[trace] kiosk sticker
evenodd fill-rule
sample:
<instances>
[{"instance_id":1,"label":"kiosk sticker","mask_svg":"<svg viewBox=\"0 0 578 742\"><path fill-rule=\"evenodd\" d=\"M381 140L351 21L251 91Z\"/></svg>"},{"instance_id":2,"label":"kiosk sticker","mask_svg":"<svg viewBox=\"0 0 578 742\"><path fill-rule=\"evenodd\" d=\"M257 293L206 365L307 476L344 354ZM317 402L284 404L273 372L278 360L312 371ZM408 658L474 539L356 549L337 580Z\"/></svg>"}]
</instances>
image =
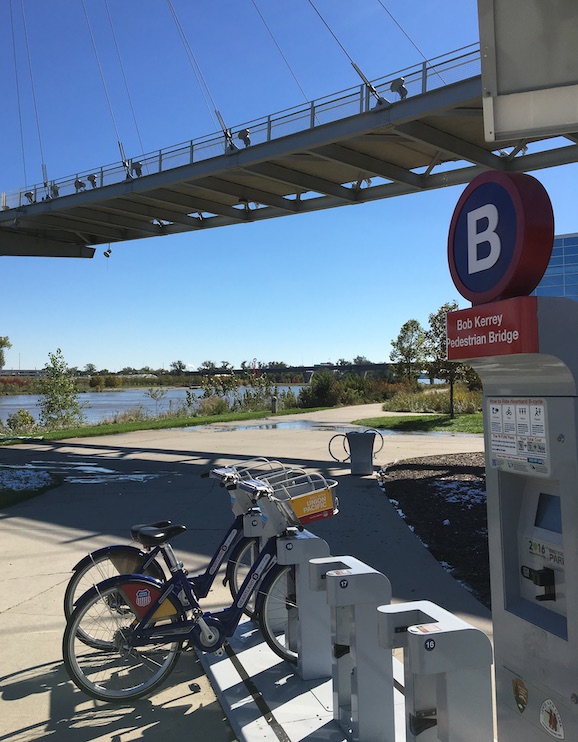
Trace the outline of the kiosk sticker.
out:
<instances>
[{"instance_id":1,"label":"kiosk sticker","mask_svg":"<svg viewBox=\"0 0 578 742\"><path fill-rule=\"evenodd\" d=\"M516 677L512 682L512 686L516 704L520 713L523 713L528 705L529 695L528 689L521 678Z\"/></svg>"},{"instance_id":2,"label":"kiosk sticker","mask_svg":"<svg viewBox=\"0 0 578 742\"><path fill-rule=\"evenodd\" d=\"M528 398L489 398L487 413L490 440L491 466L505 470L541 476L550 476L550 462L548 453L547 436L546 405L544 399Z\"/></svg>"},{"instance_id":3,"label":"kiosk sticker","mask_svg":"<svg viewBox=\"0 0 578 742\"><path fill-rule=\"evenodd\" d=\"M543 728L553 737L557 739L565 739L561 717L554 703L551 699L546 699L542 705L540 711L540 722Z\"/></svg>"}]
</instances>

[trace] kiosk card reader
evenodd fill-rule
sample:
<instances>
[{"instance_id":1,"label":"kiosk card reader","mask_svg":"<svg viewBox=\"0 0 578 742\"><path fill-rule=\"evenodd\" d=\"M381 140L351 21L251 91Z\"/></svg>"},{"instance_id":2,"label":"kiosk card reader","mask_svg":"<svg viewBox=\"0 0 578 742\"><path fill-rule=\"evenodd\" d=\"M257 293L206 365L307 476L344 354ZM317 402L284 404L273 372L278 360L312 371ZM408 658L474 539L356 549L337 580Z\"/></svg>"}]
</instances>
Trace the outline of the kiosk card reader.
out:
<instances>
[{"instance_id":1,"label":"kiosk card reader","mask_svg":"<svg viewBox=\"0 0 578 742\"><path fill-rule=\"evenodd\" d=\"M549 739L578 740L578 451L577 440L578 406L578 303L568 299L544 297L519 297L448 314L448 342L462 341L459 357L474 367L483 381L488 524L499 742L545 742ZM522 352L492 355L491 343L479 347L467 339L483 332L480 323L489 316L501 318L502 329L517 334L526 342Z\"/></svg>"}]
</instances>

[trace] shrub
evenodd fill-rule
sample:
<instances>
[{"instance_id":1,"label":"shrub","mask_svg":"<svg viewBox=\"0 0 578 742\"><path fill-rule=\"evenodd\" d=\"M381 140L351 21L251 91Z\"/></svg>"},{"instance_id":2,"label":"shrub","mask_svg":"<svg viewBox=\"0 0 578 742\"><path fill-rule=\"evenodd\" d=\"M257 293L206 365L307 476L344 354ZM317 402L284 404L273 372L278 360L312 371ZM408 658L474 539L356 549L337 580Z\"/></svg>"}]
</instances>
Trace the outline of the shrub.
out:
<instances>
[{"instance_id":1,"label":"shrub","mask_svg":"<svg viewBox=\"0 0 578 742\"><path fill-rule=\"evenodd\" d=\"M44 369L46 376L42 381L42 397L40 403L40 425L49 430L54 430L82 424L84 417L76 389L73 375L62 355L62 351L58 348L55 353L49 353L50 362L46 364Z\"/></svg>"},{"instance_id":2,"label":"shrub","mask_svg":"<svg viewBox=\"0 0 578 742\"><path fill-rule=\"evenodd\" d=\"M310 385L302 389L299 395L299 405L302 407L330 407L339 404L339 394L338 383L334 375L328 372L321 372L313 375Z\"/></svg>"},{"instance_id":3,"label":"shrub","mask_svg":"<svg viewBox=\"0 0 578 742\"><path fill-rule=\"evenodd\" d=\"M23 409L19 409L6 419L6 427L13 435L20 435L32 433L36 429L37 425L36 421L32 414Z\"/></svg>"},{"instance_id":4,"label":"shrub","mask_svg":"<svg viewBox=\"0 0 578 742\"><path fill-rule=\"evenodd\" d=\"M229 412L229 404L225 398L216 396L201 398L198 401L197 414L201 416L211 416L223 414Z\"/></svg>"},{"instance_id":5,"label":"shrub","mask_svg":"<svg viewBox=\"0 0 578 742\"><path fill-rule=\"evenodd\" d=\"M402 392L397 394L383 404L383 411L416 412L450 414L450 396L449 391L429 391L420 393ZM454 392L454 413L459 414L471 414L482 410L482 392L470 391L462 387L455 387Z\"/></svg>"},{"instance_id":6,"label":"shrub","mask_svg":"<svg viewBox=\"0 0 578 742\"><path fill-rule=\"evenodd\" d=\"M90 388L94 389L97 391L102 391L105 385L105 381L104 377L100 376L91 376L89 383Z\"/></svg>"},{"instance_id":7,"label":"shrub","mask_svg":"<svg viewBox=\"0 0 578 742\"><path fill-rule=\"evenodd\" d=\"M149 419L148 413L144 406L138 405L122 412L116 412L110 417L104 418L101 422L101 424L116 424L128 422L140 422Z\"/></svg>"}]
</instances>

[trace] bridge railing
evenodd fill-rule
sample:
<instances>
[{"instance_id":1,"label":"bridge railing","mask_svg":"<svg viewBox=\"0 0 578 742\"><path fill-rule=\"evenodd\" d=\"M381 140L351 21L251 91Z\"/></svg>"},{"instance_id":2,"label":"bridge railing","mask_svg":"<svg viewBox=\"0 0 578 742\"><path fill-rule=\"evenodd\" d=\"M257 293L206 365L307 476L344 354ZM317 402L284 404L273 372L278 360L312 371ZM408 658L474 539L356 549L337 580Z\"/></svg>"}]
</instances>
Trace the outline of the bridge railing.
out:
<instances>
[{"instance_id":1,"label":"bridge railing","mask_svg":"<svg viewBox=\"0 0 578 742\"><path fill-rule=\"evenodd\" d=\"M223 132L217 132L170 147L132 158L123 163L119 162L80 172L70 176L0 194L0 210L7 210L42 201L49 200L180 167L269 141L368 111L376 105L376 100L364 83L328 96L235 126L230 132L230 139L226 139ZM418 65L391 73L371 82L379 96L394 102L398 95L390 91L392 82L402 77L409 96L418 95L480 74L480 51L477 43L424 62Z\"/></svg>"}]
</instances>

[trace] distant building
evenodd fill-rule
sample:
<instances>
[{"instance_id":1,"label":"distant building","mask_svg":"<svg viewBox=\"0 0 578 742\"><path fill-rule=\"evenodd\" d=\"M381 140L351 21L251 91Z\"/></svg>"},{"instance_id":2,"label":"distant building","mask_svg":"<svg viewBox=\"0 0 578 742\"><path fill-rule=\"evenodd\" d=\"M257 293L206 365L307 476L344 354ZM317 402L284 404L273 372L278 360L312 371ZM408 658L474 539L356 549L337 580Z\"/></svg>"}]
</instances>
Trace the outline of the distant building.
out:
<instances>
[{"instance_id":1,"label":"distant building","mask_svg":"<svg viewBox=\"0 0 578 742\"><path fill-rule=\"evenodd\" d=\"M578 300L578 233L555 236L552 253L546 272L532 295L543 296L565 297Z\"/></svg>"}]
</instances>

